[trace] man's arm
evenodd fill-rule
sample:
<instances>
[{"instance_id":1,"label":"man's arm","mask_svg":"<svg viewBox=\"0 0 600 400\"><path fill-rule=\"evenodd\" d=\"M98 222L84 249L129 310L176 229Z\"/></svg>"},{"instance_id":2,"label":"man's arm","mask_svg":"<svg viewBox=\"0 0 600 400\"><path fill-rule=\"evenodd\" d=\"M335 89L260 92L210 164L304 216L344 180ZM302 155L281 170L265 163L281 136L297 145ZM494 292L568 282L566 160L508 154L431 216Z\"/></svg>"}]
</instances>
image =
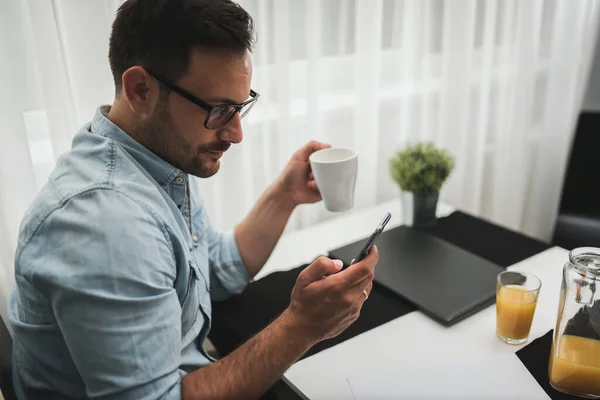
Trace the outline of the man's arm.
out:
<instances>
[{"instance_id":1,"label":"man's arm","mask_svg":"<svg viewBox=\"0 0 600 400\"><path fill-rule=\"evenodd\" d=\"M247 216L235 229L235 238L244 264L250 277L254 277L267 261L279 239L295 206L291 199L284 191L279 181L270 186L260 198Z\"/></svg>"},{"instance_id":2,"label":"man's arm","mask_svg":"<svg viewBox=\"0 0 600 400\"><path fill-rule=\"evenodd\" d=\"M228 356L217 362L186 375L182 381L182 400L189 400L232 400L255 399L259 397L303 354L313 345L322 340L338 335L357 319L365 297L362 291L371 289L374 270L378 257L376 247L364 260L343 271L338 273L342 265L341 261L333 261L323 257L319 258L299 275L291 297L290 306L269 326Z\"/></svg>"},{"instance_id":3,"label":"man's arm","mask_svg":"<svg viewBox=\"0 0 600 400\"><path fill-rule=\"evenodd\" d=\"M235 229L235 237L243 261L250 276L254 277L260 270L266 262L278 241L292 212L297 205L316 202L322 199L311 171L308 157L314 152L331 146L311 141L294 154L277 180L272 184L258 201L247 217Z\"/></svg>"},{"instance_id":4,"label":"man's arm","mask_svg":"<svg viewBox=\"0 0 600 400\"><path fill-rule=\"evenodd\" d=\"M214 399L257 399L300 357L316 342L308 336L303 337L299 334L300 328L286 310L282 315L262 331L248 341L230 355L217 362L186 375L182 382L182 400L188 400L199 399L203 400Z\"/></svg>"}]
</instances>

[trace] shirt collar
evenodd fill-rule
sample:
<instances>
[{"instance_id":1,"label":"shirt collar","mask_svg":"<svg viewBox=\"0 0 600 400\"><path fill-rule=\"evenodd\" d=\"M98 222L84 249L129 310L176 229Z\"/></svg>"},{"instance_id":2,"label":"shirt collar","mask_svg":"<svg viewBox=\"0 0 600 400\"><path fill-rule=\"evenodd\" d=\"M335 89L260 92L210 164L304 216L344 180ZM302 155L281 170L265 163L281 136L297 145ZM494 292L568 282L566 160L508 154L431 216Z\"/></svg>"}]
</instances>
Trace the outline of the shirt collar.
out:
<instances>
[{"instance_id":1,"label":"shirt collar","mask_svg":"<svg viewBox=\"0 0 600 400\"><path fill-rule=\"evenodd\" d=\"M126 133L106 117L110 109L110 105L99 106L91 122L91 132L101 135L114 140L120 144L161 186L167 186L177 175L181 174L181 171L164 160L141 144Z\"/></svg>"}]
</instances>

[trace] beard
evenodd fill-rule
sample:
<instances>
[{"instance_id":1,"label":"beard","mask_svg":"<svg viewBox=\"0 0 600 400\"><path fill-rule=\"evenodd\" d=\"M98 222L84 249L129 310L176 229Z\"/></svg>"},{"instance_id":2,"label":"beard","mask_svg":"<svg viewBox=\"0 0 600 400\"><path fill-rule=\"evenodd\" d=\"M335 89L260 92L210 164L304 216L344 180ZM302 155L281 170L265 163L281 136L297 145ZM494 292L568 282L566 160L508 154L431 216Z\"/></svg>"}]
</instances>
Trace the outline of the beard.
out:
<instances>
[{"instance_id":1,"label":"beard","mask_svg":"<svg viewBox=\"0 0 600 400\"><path fill-rule=\"evenodd\" d=\"M140 126L140 135L137 137L143 137L145 141L144 145L160 157L185 173L189 174L202 178L207 178L216 174L220 168L220 161L210 152L218 152L225 151L230 147L230 143L219 141L210 143L195 147L176 132L177 131L173 128L172 119L166 107L166 101L159 101L151 118Z\"/></svg>"}]
</instances>

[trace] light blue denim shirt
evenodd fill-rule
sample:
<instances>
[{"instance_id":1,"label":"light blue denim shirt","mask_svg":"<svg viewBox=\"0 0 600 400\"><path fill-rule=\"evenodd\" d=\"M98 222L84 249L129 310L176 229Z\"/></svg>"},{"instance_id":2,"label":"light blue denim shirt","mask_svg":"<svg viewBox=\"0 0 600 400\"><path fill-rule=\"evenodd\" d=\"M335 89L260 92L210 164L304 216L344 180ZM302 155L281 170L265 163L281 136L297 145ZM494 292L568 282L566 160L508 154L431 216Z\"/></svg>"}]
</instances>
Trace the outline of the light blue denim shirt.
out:
<instances>
[{"instance_id":1,"label":"light blue denim shirt","mask_svg":"<svg viewBox=\"0 0 600 400\"><path fill-rule=\"evenodd\" d=\"M203 347L211 323L211 300L223 299L244 289L249 280L232 233L218 233L212 228L196 190L190 187L189 177L139 144L105 117L109 107L100 107L91 122L75 136L71 150L60 158L49 180L25 215L20 232L15 264L16 284L10 298L9 313L14 335L13 358L15 387L20 399L179 399L181 378L186 374L213 361Z\"/></svg>"}]
</instances>

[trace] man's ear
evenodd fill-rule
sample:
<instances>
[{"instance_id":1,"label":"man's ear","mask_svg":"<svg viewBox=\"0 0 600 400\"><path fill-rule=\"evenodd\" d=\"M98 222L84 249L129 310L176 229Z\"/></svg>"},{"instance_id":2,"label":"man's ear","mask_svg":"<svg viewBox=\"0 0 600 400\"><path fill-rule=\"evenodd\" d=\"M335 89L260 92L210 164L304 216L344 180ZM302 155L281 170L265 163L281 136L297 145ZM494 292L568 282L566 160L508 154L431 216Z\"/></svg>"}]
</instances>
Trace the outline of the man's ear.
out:
<instances>
[{"instance_id":1,"label":"man's ear","mask_svg":"<svg viewBox=\"0 0 600 400\"><path fill-rule=\"evenodd\" d=\"M122 76L122 88L121 95L125 97L131 110L135 113L140 114L151 114L159 98L159 87L157 83L148 73L145 69L139 66L135 66L126 70Z\"/></svg>"}]
</instances>

